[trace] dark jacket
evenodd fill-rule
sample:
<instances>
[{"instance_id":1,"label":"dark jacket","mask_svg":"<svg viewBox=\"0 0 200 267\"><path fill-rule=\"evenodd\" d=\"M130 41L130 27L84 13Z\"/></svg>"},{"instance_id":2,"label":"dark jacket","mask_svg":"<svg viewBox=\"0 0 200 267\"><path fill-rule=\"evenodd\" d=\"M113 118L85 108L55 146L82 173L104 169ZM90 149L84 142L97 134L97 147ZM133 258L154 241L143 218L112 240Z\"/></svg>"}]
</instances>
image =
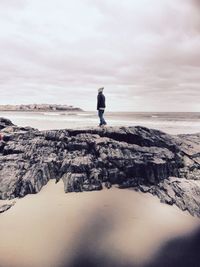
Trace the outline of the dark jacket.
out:
<instances>
[{"instance_id":1,"label":"dark jacket","mask_svg":"<svg viewBox=\"0 0 200 267\"><path fill-rule=\"evenodd\" d=\"M100 92L97 97L97 110L99 110L101 108L105 108L106 107L105 102L105 97L102 92Z\"/></svg>"}]
</instances>

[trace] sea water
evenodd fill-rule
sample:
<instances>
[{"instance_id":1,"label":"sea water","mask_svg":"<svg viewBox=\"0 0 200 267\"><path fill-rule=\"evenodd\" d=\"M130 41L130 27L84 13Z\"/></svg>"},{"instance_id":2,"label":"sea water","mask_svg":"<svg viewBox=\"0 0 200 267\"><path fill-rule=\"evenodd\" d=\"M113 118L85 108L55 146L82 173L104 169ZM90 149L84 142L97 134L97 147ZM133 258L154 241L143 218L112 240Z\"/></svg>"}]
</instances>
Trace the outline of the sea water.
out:
<instances>
[{"instance_id":1,"label":"sea water","mask_svg":"<svg viewBox=\"0 0 200 267\"><path fill-rule=\"evenodd\" d=\"M188 134L200 132L200 113L196 112L161 112L156 112L152 113L148 112L105 112L105 117L108 126L142 126L146 127L160 130L170 134ZM13 112L1 112L0 115L1 117L5 117L9 119L15 124L19 126L29 126L43 130L55 129L96 127L99 123L98 113L93 111L77 112Z\"/></svg>"}]
</instances>

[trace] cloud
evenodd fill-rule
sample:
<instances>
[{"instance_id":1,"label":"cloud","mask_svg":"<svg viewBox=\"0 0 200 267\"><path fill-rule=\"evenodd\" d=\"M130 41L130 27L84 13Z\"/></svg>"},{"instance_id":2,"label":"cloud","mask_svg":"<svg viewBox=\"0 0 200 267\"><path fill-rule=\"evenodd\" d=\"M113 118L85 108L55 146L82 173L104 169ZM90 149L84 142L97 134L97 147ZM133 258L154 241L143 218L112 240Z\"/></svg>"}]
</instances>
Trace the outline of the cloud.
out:
<instances>
[{"instance_id":1,"label":"cloud","mask_svg":"<svg viewBox=\"0 0 200 267\"><path fill-rule=\"evenodd\" d=\"M104 86L110 104L109 109L114 110L168 110L169 106L166 104L166 97L170 102L170 110L178 111L185 110L184 106L188 98L187 109L193 111L198 111L199 88L200 82L199 74L200 62L199 13L199 1L163 0L162 2L157 0L126 1L112 0L79 0L71 1L57 0L42 1L36 0L14 0L0 2L0 21L3 26L0 31L0 81L1 103L14 103L47 102L51 101L76 105L86 109L93 109L96 105L96 89L100 86ZM20 92L13 97L13 92Z\"/></svg>"}]
</instances>

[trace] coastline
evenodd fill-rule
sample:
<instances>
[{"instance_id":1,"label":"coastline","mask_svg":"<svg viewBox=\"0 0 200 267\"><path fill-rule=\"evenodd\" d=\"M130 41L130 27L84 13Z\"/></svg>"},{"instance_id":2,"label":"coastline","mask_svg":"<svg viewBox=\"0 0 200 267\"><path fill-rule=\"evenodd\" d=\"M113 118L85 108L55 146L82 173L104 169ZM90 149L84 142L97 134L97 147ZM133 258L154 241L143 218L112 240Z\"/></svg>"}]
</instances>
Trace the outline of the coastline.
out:
<instances>
[{"instance_id":1,"label":"coastline","mask_svg":"<svg viewBox=\"0 0 200 267\"><path fill-rule=\"evenodd\" d=\"M46 112L50 113L48 112L53 113L60 113L67 112L65 113L72 112L86 112L78 108L76 109L75 107L74 109L64 110L50 110L46 109L34 110L11 110L7 109L9 110L3 109L5 110L0 110L0 112L9 112L13 113L17 112L22 113L41 113Z\"/></svg>"},{"instance_id":2,"label":"coastline","mask_svg":"<svg viewBox=\"0 0 200 267\"><path fill-rule=\"evenodd\" d=\"M23 112L30 111L55 111L81 111L83 110L77 107L73 107L72 105L54 104L47 104L43 103L39 104L34 103L32 104L24 104L10 105L12 104L4 105L0 105L0 112L3 111L15 111L13 112L20 111L25 111Z\"/></svg>"},{"instance_id":3,"label":"coastline","mask_svg":"<svg viewBox=\"0 0 200 267\"><path fill-rule=\"evenodd\" d=\"M172 112L168 113L156 113L120 112L111 112L106 110L105 117L109 126L123 126L127 127L132 126L136 126L140 125L148 128L157 129L167 133L175 135L180 134L190 134L200 132L200 113L176 113ZM90 112L92 111L74 111L70 112L60 111L13 111L4 111L0 112L1 116L9 118L14 124L25 127L30 126L42 130L44 130L74 128L96 127L99 123L98 116L96 111Z\"/></svg>"}]
</instances>

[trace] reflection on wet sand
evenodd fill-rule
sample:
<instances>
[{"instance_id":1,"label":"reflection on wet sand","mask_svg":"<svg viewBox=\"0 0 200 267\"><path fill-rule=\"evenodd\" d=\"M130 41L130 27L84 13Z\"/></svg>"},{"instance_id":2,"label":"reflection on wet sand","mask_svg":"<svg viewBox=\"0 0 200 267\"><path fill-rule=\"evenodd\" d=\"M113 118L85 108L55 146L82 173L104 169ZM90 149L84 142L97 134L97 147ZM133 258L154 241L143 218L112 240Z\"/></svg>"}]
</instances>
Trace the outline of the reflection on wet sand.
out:
<instances>
[{"instance_id":1,"label":"reflection on wet sand","mask_svg":"<svg viewBox=\"0 0 200 267\"><path fill-rule=\"evenodd\" d=\"M89 192L64 194L62 181L57 184L52 180L36 195L29 195L22 199L18 200L14 207L0 216L0 261L3 267L49 267L106 266L133 267L137 266L152 267L174 266L173 261L185 259L181 253L185 252L184 256L195 254L195 249L199 241L199 234L192 238L193 231L200 226L199 220L181 211L177 208L161 204L157 198L148 194L144 194L130 190L122 190L115 188L98 192ZM186 266L182 264L176 266Z\"/></svg>"}]
</instances>

